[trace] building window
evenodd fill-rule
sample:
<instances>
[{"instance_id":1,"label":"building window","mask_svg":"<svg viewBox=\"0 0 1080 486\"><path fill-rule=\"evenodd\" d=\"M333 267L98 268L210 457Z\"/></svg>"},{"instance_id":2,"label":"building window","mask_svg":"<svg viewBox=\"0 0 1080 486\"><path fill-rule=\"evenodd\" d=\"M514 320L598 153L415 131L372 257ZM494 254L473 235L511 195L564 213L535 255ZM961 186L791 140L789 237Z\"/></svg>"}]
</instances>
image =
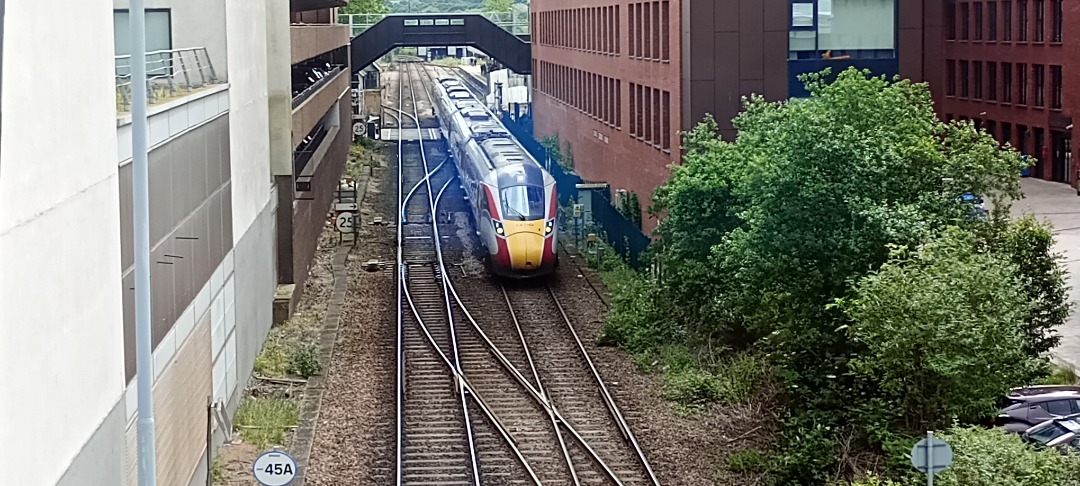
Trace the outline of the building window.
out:
<instances>
[{"instance_id":1,"label":"building window","mask_svg":"<svg viewBox=\"0 0 1080 486\"><path fill-rule=\"evenodd\" d=\"M1002 99L1003 103L1012 103L1013 96L1012 73L1012 63L1002 63L1002 78L1003 82Z\"/></svg>"},{"instance_id":2,"label":"building window","mask_svg":"<svg viewBox=\"0 0 1080 486\"><path fill-rule=\"evenodd\" d=\"M1027 0L1018 0L1018 25L1019 31L1018 40L1025 43L1028 39L1028 4Z\"/></svg>"},{"instance_id":3,"label":"building window","mask_svg":"<svg viewBox=\"0 0 1080 486\"><path fill-rule=\"evenodd\" d=\"M1035 42L1045 42L1045 4L1044 0L1034 0L1035 14Z\"/></svg>"},{"instance_id":4,"label":"building window","mask_svg":"<svg viewBox=\"0 0 1080 486\"><path fill-rule=\"evenodd\" d=\"M1033 65L1034 73L1034 87L1035 91L1034 106L1039 107L1045 107L1045 65Z\"/></svg>"},{"instance_id":5,"label":"building window","mask_svg":"<svg viewBox=\"0 0 1080 486\"><path fill-rule=\"evenodd\" d=\"M983 82L982 69L983 66L981 61L974 61L973 64L974 77L973 81L974 89L974 99L982 99L983 95L983 89L982 80Z\"/></svg>"},{"instance_id":6,"label":"building window","mask_svg":"<svg viewBox=\"0 0 1080 486\"><path fill-rule=\"evenodd\" d=\"M946 0L945 24L947 37L948 40L956 40L956 5L955 0Z\"/></svg>"},{"instance_id":7,"label":"building window","mask_svg":"<svg viewBox=\"0 0 1080 486\"><path fill-rule=\"evenodd\" d=\"M988 24L988 41L996 41L997 39L998 26L997 21L997 4L995 1L991 1L987 4Z\"/></svg>"},{"instance_id":8,"label":"building window","mask_svg":"<svg viewBox=\"0 0 1080 486\"><path fill-rule=\"evenodd\" d=\"M661 90L657 89L652 89L653 101L653 115L654 119L653 124L653 134L652 141L654 145L659 146L662 140L661 130L663 125L662 120L661 95Z\"/></svg>"},{"instance_id":9,"label":"building window","mask_svg":"<svg viewBox=\"0 0 1080 486\"><path fill-rule=\"evenodd\" d=\"M997 62L987 62L988 88L987 94L990 101L997 101L998 97L997 90Z\"/></svg>"},{"instance_id":10,"label":"building window","mask_svg":"<svg viewBox=\"0 0 1080 486\"><path fill-rule=\"evenodd\" d=\"M1012 0L1003 0L1001 4L1002 14L1002 39L1007 42L1012 41Z\"/></svg>"},{"instance_id":11,"label":"building window","mask_svg":"<svg viewBox=\"0 0 1080 486\"><path fill-rule=\"evenodd\" d=\"M961 3L960 8L961 36L961 40L970 40L970 5L967 3Z\"/></svg>"},{"instance_id":12,"label":"building window","mask_svg":"<svg viewBox=\"0 0 1080 486\"><path fill-rule=\"evenodd\" d=\"M960 63L960 69L961 97L965 98L969 97L969 77L970 73L969 66L969 62L963 59Z\"/></svg>"},{"instance_id":13,"label":"building window","mask_svg":"<svg viewBox=\"0 0 1080 486\"><path fill-rule=\"evenodd\" d=\"M670 46L671 42L670 33L670 2L667 0L662 1L662 15L661 19L662 33L662 59L666 61L670 61Z\"/></svg>"},{"instance_id":14,"label":"building window","mask_svg":"<svg viewBox=\"0 0 1080 486\"><path fill-rule=\"evenodd\" d=\"M1003 145L1007 143L1011 144L1012 128L1011 123L1003 122L1001 125L1001 131L999 140L1001 143Z\"/></svg>"},{"instance_id":15,"label":"building window","mask_svg":"<svg viewBox=\"0 0 1080 486\"><path fill-rule=\"evenodd\" d=\"M946 96L956 96L956 62L953 60L948 60L946 66Z\"/></svg>"},{"instance_id":16,"label":"building window","mask_svg":"<svg viewBox=\"0 0 1080 486\"><path fill-rule=\"evenodd\" d=\"M171 9L154 9L146 8L145 15L146 52L151 53L157 51L170 51L173 47L171 36ZM125 9L116 9L114 13L114 56L130 56L129 11ZM148 54L146 58L148 76L167 74L172 72L172 54L165 53L156 55ZM130 75L130 57L116 60L116 75Z\"/></svg>"},{"instance_id":17,"label":"building window","mask_svg":"<svg viewBox=\"0 0 1080 486\"><path fill-rule=\"evenodd\" d=\"M983 40L983 4L980 2L974 4L974 40Z\"/></svg>"},{"instance_id":18,"label":"building window","mask_svg":"<svg viewBox=\"0 0 1080 486\"><path fill-rule=\"evenodd\" d=\"M1057 43L1062 43L1062 31L1063 27L1062 22L1063 20L1062 0L1052 0L1052 42Z\"/></svg>"},{"instance_id":19,"label":"building window","mask_svg":"<svg viewBox=\"0 0 1080 486\"><path fill-rule=\"evenodd\" d=\"M663 94L662 107L662 149L669 152L671 148L671 131L670 108L671 104L670 97L670 92L664 90Z\"/></svg>"},{"instance_id":20,"label":"building window","mask_svg":"<svg viewBox=\"0 0 1080 486\"><path fill-rule=\"evenodd\" d=\"M1027 65L1025 64L1017 64L1018 86L1019 87L1018 104L1025 105L1028 103L1028 90L1029 92Z\"/></svg>"},{"instance_id":21,"label":"building window","mask_svg":"<svg viewBox=\"0 0 1080 486\"><path fill-rule=\"evenodd\" d=\"M622 101L621 92L621 80L616 80L615 84L616 108L616 126L621 129L622 126L621 121L621 99Z\"/></svg>"},{"instance_id":22,"label":"building window","mask_svg":"<svg viewBox=\"0 0 1080 486\"><path fill-rule=\"evenodd\" d=\"M789 59L822 59L828 52L832 57L845 56L855 59L891 59L896 57L895 35L896 31L896 0L837 0L809 2L805 0L797 0L791 4L791 21L789 25Z\"/></svg>"},{"instance_id":23,"label":"building window","mask_svg":"<svg viewBox=\"0 0 1080 486\"><path fill-rule=\"evenodd\" d=\"M1051 108L1055 110L1062 110L1062 66L1050 66L1051 78L1051 87L1052 91Z\"/></svg>"}]
</instances>

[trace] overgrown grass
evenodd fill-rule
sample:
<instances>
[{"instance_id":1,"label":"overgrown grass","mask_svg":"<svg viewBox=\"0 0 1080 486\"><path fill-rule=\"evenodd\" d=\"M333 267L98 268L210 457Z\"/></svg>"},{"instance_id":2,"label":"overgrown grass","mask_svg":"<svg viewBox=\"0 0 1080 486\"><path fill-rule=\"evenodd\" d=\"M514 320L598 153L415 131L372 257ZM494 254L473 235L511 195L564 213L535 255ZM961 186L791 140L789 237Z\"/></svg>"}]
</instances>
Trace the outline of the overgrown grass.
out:
<instances>
[{"instance_id":1,"label":"overgrown grass","mask_svg":"<svg viewBox=\"0 0 1080 486\"><path fill-rule=\"evenodd\" d=\"M448 67L455 67L461 65L461 59L456 57L451 57L450 56L442 58L431 61L431 64L439 66Z\"/></svg>"},{"instance_id":2,"label":"overgrown grass","mask_svg":"<svg viewBox=\"0 0 1080 486\"><path fill-rule=\"evenodd\" d=\"M212 479L214 482L225 481L224 469L224 465L221 460L221 456L219 455L214 458L212 465Z\"/></svg>"},{"instance_id":3,"label":"overgrown grass","mask_svg":"<svg viewBox=\"0 0 1080 486\"><path fill-rule=\"evenodd\" d=\"M761 450L753 448L749 448L734 452L728 455L727 460L727 467L730 471L742 473L759 473L764 472L768 469L769 455Z\"/></svg>"},{"instance_id":4,"label":"overgrown grass","mask_svg":"<svg viewBox=\"0 0 1080 486\"><path fill-rule=\"evenodd\" d=\"M598 269L611 295L611 309L597 339L601 345L618 345L627 350L638 367L646 372L662 374L664 383L662 391L663 396L674 403L680 411L691 413L699 411L711 403L733 404L746 402L754 395L767 376L765 361L751 354L731 354L722 349L713 350L706 346L694 344L687 336L664 321L657 303L658 297L655 286L650 277L630 268L609 245L599 242L595 251L585 253L586 264Z\"/></svg>"},{"instance_id":5,"label":"overgrown grass","mask_svg":"<svg viewBox=\"0 0 1080 486\"><path fill-rule=\"evenodd\" d=\"M257 375L272 378L283 378L291 376L306 378L320 372L322 368L319 358L316 342L322 313L309 311L296 313L292 319L271 330L260 353L255 359L254 370Z\"/></svg>"},{"instance_id":6,"label":"overgrown grass","mask_svg":"<svg viewBox=\"0 0 1080 486\"><path fill-rule=\"evenodd\" d=\"M244 441L253 444L261 449L273 445L284 445L286 432L288 428L296 426L299 421L299 406L295 401L287 399L267 397L248 397L240 406L235 419L236 427Z\"/></svg>"}]
</instances>

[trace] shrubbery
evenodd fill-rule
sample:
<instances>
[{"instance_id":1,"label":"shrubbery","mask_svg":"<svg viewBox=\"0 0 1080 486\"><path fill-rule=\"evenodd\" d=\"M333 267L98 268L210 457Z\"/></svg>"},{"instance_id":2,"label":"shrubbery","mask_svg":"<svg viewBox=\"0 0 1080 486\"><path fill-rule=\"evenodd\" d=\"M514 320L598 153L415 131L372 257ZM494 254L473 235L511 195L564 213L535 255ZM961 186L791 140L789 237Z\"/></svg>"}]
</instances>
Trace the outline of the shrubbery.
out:
<instances>
[{"instance_id":1,"label":"shrubbery","mask_svg":"<svg viewBox=\"0 0 1080 486\"><path fill-rule=\"evenodd\" d=\"M630 275L607 279L615 297L603 338L624 345L638 355L659 356L672 347L721 349L729 364L749 355L764 359L783 385L782 446L770 462L777 484L821 484L859 472L863 461L852 450L889 456L885 472L895 478L912 469L904 456L925 429L974 422L993 412L995 399L1010 387L1023 384L1049 373L1043 353L1057 342L1053 330L1069 315L1064 276L1049 227L1032 219L1009 220L1009 203L1020 196L1018 174L1023 164L1016 150L1006 149L968 122L943 123L936 118L927 86L903 81L890 82L850 68L828 83L823 74L804 77L811 98L777 103L752 97L734 123L740 135L735 142L721 141L711 117L684 136L684 163L674 167L669 182L656 190L654 212L663 212L655 258L664 270L661 282ZM669 372L667 395L680 401L728 400L728 387L699 359L695 366ZM993 218L977 219L959 196L967 191L985 196L994 204Z\"/></svg>"}]
</instances>

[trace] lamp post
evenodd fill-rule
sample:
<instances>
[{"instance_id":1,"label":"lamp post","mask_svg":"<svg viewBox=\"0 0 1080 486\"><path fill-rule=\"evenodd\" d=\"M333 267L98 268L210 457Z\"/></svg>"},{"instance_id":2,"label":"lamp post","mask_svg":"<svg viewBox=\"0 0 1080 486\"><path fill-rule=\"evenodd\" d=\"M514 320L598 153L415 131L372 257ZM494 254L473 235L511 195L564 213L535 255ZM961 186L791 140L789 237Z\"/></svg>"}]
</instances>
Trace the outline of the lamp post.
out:
<instances>
[{"instance_id":1,"label":"lamp post","mask_svg":"<svg viewBox=\"0 0 1080 486\"><path fill-rule=\"evenodd\" d=\"M138 471L138 486L156 486L156 455L152 392L153 372L151 330L151 294L150 279L148 149L147 142L147 93L145 27L145 9L143 0L131 0L129 13L132 105L132 121L133 213L136 332L138 417L137 421Z\"/></svg>"}]
</instances>

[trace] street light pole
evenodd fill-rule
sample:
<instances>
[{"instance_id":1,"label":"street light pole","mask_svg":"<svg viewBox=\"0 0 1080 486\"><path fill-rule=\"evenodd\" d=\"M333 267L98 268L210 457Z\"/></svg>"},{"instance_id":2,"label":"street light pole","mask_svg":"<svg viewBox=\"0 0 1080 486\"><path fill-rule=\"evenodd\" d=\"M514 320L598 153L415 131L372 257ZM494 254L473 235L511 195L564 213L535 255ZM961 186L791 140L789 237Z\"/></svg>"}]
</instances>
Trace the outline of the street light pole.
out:
<instances>
[{"instance_id":1,"label":"street light pole","mask_svg":"<svg viewBox=\"0 0 1080 486\"><path fill-rule=\"evenodd\" d=\"M137 423L138 469L138 486L156 486L156 452L152 392L154 369L152 360L149 219L149 199L148 154L146 50L145 41L145 9L143 0L131 0L129 10L132 107L132 121L133 213L136 332L138 417Z\"/></svg>"}]
</instances>

